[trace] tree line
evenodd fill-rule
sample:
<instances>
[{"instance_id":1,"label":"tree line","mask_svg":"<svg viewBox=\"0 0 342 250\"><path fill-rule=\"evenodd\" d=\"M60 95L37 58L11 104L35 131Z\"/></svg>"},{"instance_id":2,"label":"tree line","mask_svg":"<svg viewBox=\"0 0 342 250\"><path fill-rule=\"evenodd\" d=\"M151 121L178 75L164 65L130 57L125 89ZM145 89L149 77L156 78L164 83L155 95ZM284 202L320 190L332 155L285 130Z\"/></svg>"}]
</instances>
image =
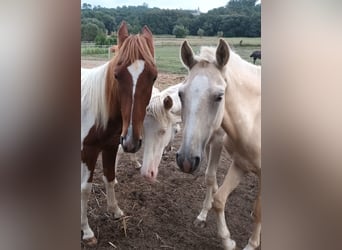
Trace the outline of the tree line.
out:
<instances>
[{"instance_id":1,"label":"tree line","mask_svg":"<svg viewBox=\"0 0 342 250\"><path fill-rule=\"evenodd\" d=\"M176 37L185 37L186 35L240 37L261 37L261 4L256 4L257 0L230 0L224 7L216 8L211 10L206 13L199 13L199 11L191 10L149 8L146 3L140 6L126 6L114 8L106 8L99 6L95 6L85 3L81 6L81 37L82 41L99 41L103 43L113 44L116 35L111 36L110 41L106 41L106 37L116 31L122 20L128 22L130 33L138 33L143 25L148 25L152 32L157 35L162 34L176 35Z\"/></svg>"}]
</instances>

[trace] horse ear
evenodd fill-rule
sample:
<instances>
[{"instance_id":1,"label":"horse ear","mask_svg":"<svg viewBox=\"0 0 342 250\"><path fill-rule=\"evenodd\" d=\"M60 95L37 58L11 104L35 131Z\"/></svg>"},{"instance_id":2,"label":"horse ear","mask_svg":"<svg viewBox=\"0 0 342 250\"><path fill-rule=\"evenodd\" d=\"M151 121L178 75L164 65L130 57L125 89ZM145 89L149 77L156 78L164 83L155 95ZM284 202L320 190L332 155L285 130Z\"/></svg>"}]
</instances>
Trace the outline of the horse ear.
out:
<instances>
[{"instance_id":1,"label":"horse ear","mask_svg":"<svg viewBox=\"0 0 342 250\"><path fill-rule=\"evenodd\" d=\"M142 35L147 38L147 41L148 45L153 57L154 57L154 52L153 39L153 35L149 28L146 25L142 28L141 33Z\"/></svg>"},{"instance_id":2,"label":"horse ear","mask_svg":"<svg viewBox=\"0 0 342 250\"><path fill-rule=\"evenodd\" d=\"M126 38L129 36L126 22L124 21L123 20L119 28L118 33L118 45L120 48Z\"/></svg>"},{"instance_id":3,"label":"horse ear","mask_svg":"<svg viewBox=\"0 0 342 250\"><path fill-rule=\"evenodd\" d=\"M227 63L229 59L230 52L229 51L229 47L227 43L222 39L220 39L219 42L219 44L216 51L216 58L217 64L219 68L223 68Z\"/></svg>"},{"instance_id":4,"label":"horse ear","mask_svg":"<svg viewBox=\"0 0 342 250\"><path fill-rule=\"evenodd\" d=\"M184 65L189 69L190 69L195 65L197 61L194 58L194 54L192 48L189 46L187 41L185 40L181 46L181 58Z\"/></svg>"},{"instance_id":5,"label":"horse ear","mask_svg":"<svg viewBox=\"0 0 342 250\"><path fill-rule=\"evenodd\" d=\"M141 32L141 34L149 38L150 39L152 39L152 33L148 27L147 26L146 24L142 29Z\"/></svg>"},{"instance_id":6,"label":"horse ear","mask_svg":"<svg viewBox=\"0 0 342 250\"><path fill-rule=\"evenodd\" d=\"M170 110L173 105L173 102L171 97L170 96L166 96L163 101L164 107L166 110Z\"/></svg>"}]
</instances>

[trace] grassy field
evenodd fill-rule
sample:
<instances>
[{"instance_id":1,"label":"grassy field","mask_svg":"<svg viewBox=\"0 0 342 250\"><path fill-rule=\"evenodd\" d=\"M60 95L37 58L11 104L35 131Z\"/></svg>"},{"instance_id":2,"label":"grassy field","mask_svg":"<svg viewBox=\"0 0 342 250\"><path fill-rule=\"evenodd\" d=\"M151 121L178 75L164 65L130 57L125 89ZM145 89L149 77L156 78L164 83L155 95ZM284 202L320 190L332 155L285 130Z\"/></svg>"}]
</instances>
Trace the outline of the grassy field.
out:
<instances>
[{"instance_id":1,"label":"grassy field","mask_svg":"<svg viewBox=\"0 0 342 250\"><path fill-rule=\"evenodd\" d=\"M178 39L171 36L154 36L155 50L155 54L158 70L161 72L182 74L187 73L179 59L180 46L184 39ZM260 50L261 46L261 38L235 38L223 38L228 42L232 49L244 59L250 62L254 61L248 56L255 50ZM81 59L94 60L108 60L112 55L108 53L108 47L104 47L100 48L88 43L89 44L82 44L81 49ZM196 54L199 50L200 46L216 46L218 42L218 37L196 37L188 36L186 39L192 47ZM256 63L260 65L260 61L258 59ZM240 47L240 42L242 39L242 44Z\"/></svg>"}]
</instances>

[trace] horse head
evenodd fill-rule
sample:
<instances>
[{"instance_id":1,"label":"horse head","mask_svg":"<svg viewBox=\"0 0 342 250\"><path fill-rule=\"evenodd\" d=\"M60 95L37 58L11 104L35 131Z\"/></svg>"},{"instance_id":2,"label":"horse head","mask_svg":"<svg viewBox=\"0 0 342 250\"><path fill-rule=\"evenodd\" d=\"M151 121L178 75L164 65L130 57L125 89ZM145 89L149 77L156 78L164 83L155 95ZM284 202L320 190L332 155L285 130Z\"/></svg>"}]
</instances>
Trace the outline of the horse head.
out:
<instances>
[{"instance_id":1,"label":"horse head","mask_svg":"<svg viewBox=\"0 0 342 250\"><path fill-rule=\"evenodd\" d=\"M227 86L224 71L229 58L229 48L227 43L221 38L217 48L202 48L200 56L195 56L191 48L185 40L181 47L181 58L184 65L189 71L188 76L182 85L179 89L179 94L182 104L183 138L181 146L176 155L177 164L183 172L191 173L197 169L202 159L202 155L206 146L212 135L221 125L224 113L225 91Z\"/></svg>"},{"instance_id":2,"label":"horse head","mask_svg":"<svg viewBox=\"0 0 342 250\"><path fill-rule=\"evenodd\" d=\"M143 27L140 34L136 35L128 35L127 24L123 21L118 31L118 39L119 39L117 55L114 60L115 64L113 75L117 84L117 93L122 121L122 127L120 141L125 152L129 152L133 153L139 150L141 146L143 131L143 123L147 106L151 97L152 89L157 76L157 70L154 59L153 37L151 32L146 25Z\"/></svg>"}]
</instances>

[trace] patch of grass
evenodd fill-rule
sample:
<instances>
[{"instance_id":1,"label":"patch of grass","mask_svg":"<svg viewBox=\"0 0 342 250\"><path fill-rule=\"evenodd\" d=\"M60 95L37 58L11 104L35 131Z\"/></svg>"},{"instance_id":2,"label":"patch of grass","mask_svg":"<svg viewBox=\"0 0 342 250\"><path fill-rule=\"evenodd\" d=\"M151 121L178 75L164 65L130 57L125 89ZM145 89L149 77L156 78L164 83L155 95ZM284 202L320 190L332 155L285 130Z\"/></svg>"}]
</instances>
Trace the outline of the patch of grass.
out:
<instances>
[{"instance_id":1,"label":"patch of grass","mask_svg":"<svg viewBox=\"0 0 342 250\"><path fill-rule=\"evenodd\" d=\"M184 74L188 71L183 67L183 66L179 58L179 53L180 47L178 46L155 46L155 57L157 65L158 71L169 73Z\"/></svg>"},{"instance_id":2,"label":"patch of grass","mask_svg":"<svg viewBox=\"0 0 342 250\"><path fill-rule=\"evenodd\" d=\"M160 72L180 74L186 74L187 72L180 60L180 47L183 41L187 40L193 49L195 53L199 53L200 46L217 46L218 42L218 37L195 37L189 36L185 39L177 38L170 36L154 36L155 52L155 57L158 69ZM244 59L249 62L253 63L253 59L248 56L255 50L260 50L261 46L261 38L239 38L235 37L233 38L224 38L229 44L232 49ZM104 48L89 46L82 44L81 49L81 53L82 59L95 60L108 60L108 48ZM256 60L256 64L260 65L260 60ZM242 39L242 46L240 46L240 42Z\"/></svg>"},{"instance_id":3,"label":"patch of grass","mask_svg":"<svg viewBox=\"0 0 342 250\"><path fill-rule=\"evenodd\" d=\"M105 54L107 57L108 53L108 48L98 47L81 47L81 56L86 55L96 55Z\"/></svg>"}]
</instances>

